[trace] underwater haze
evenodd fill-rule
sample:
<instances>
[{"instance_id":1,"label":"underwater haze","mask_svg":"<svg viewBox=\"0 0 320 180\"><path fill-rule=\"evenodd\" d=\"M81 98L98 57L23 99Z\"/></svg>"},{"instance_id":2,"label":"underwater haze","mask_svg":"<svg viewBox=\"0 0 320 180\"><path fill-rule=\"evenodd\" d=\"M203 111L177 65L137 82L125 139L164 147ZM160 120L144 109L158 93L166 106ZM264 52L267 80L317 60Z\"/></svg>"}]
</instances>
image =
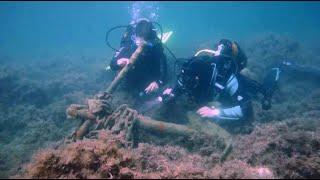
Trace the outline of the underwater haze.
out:
<instances>
[{"instance_id":1,"label":"underwater haze","mask_svg":"<svg viewBox=\"0 0 320 180\"><path fill-rule=\"evenodd\" d=\"M283 1L262 2L248 1L186 1L167 2L158 1L119 1L105 2L101 1L17 2L0 2L0 178L170 178L224 178L228 179L247 178L320 178L320 71L319 67L320 61L320 2L306 1L297 2ZM213 123L209 124L198 117L191 117L190 122L178 117L185 115L180 109L190 109L188 102L178 101L177 107L168 110L174 117L160 117L164 121L184 125L203 132L209 132L218 127L233 139L232 149L224 161L220 162L222 155L228 144L212 135L219 132L212 132L210 138L200 135L187 140L158 134L154 132L144 132L140 134L137 148L126 148L127 140L105 129L98 131L99 135L82 140L64 143L82 122L67 117L66 110L72 104L85 104L98 93L105 90L112 81L116 73L106 70L115 52L106 44L106 34L109 29L121 25L126 25L140 18L147 18L160 24L164 32L174 32L166 44L177 58L189 58L201 49L207 48L212 49L220 39L229 39L237 42L248 57L248 66L241 72L260 82L271 66L287 60L300 67L291 72L281 72L279 86L272 100L272 108L268 111L261 109L261 102L253 99L254 119L251 125L245 126L232 125L218 126ZM114 93L112 107L128 108L124 104L133 104L134 100L127 98L126 93L120 90ZM123 29L115 29L108 37L112 47L119 48ZM175 78L173 73L174 59L166 50L171 81ZM119 112L103 117L105 119L126 120ZM154 109L156 116L163 112Z\"/></svg>"},{"instance_id":2,"label":"underwater haze","mask_svg":"<svg viewBox=\"0 0 320 180\"><path fill-rule=\"evenodd\" d=\"M164 31L174 31L173 35L169 45L178 56L191 55L202 43L214 42L221 38L229 38L241 41L266 32L275 32L287 35L313 47L319 42L320 14L320 3L316 2L220 2L140 2L135 6L131 5L135 2L0 2L0 53L7 56L21 58L31 57L56 56L68 54L111 57L112 53L105 43L105 34L108 28L118 25L127 25L134 17L133 12L135 8L144 8L150 13L157 13L155 18L163 27ZM110 39L116 47L119 43L119 37L115 33Z\"/></svg>"}]
</instances>

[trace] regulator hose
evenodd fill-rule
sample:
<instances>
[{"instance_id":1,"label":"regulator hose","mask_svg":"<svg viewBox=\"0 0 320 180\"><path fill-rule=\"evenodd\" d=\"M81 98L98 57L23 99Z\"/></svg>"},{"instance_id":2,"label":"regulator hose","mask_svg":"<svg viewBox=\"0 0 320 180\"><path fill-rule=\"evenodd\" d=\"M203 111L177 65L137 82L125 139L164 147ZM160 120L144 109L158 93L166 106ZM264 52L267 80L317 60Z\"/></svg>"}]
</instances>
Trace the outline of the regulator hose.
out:
<instances>
[{"instance_id":1,"label":"regulator hose","mask_svg":"<svg viewBox=\"0 0 320 180\"><path fill-rule=\"evenodd\" d=\"M109 41L109 37L110 33L116 29L125 28L129 27L128 26L137 24L139 22L134 22L136 23L133 23L129 25L119 25L111 28L106 32L106 36L105 40L109 48L110 48L115 51L118 51L118 49L114 48L110 43ZM152 21L151 23L155 24L159 27L160 33L161 37L160 35L160 39L162 42L163 35L163 31L162 27L158 22ZM173 53L169 50L171 54ZM166 48L168 49L167 46Z\"/></svg>"},{"instance_id":2,"label":"regulator hose","mask_svg":"<svg viewBox=\"0 0 320 180\"><path fill-rule=\"evenodd\" d=\"M113 30L122 28L126 28L129 26L127 25L118 25L120 26L116 26L111 28L106 32L106 36L105 40L109 48L110 48L115 51L117 51L119 50L111 46L111 44L109 42L109 35Z\"/></svg>"},{"instance_id":3,"label":"regulator hose","mask_svg":"<svg viewBox=\"0 0 320 180\"><path fill-rule=\"evenodd\" d=\"M136 23L133 23L129 25L120 25L110 28L106 33L105 41L106 41L107 46L111 49L115 51L117 51L119 50L115 48L110 44L109 40L109 36L111 32L117 29L123 28L127 28L129 26L137 24L139 22L134 22ZM158 27L160 31L160 41L162 42L163 35L163 31L162 26L157 22L153 21L150 23L152 23L158 26ZM166 49L167 49L169 53L175 60L176 61L177 59L173 52L164 44L163 44Z\"/></svg>"}]
</instances>

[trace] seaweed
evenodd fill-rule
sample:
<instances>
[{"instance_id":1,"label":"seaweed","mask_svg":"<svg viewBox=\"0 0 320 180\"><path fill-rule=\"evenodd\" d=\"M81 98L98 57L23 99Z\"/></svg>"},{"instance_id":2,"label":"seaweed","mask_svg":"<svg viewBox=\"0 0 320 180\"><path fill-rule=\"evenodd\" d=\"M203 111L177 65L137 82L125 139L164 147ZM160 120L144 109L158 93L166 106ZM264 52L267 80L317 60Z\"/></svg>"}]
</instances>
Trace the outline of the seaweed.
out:
<instances>
[{"instance_id":1,"label":"seaweed","mask_svg":"<svg viewBox=\"0 0 320 180\"><path fill-rule=\"evenodd\" d=\"M104 130L100 130L98 139L87 139L79 141L63 146L56 150L49 149L40 151L34 155L32 163L28 164L25 168L24 173L13 177L18 178L116 178L186 178L274 178L272 173L267 167L252 167L241 161L231 161L222 165L212 164L214 157L209 158L194 154L190 154L181 147L173 146L156 146L142 143L135 149L131 149L123 148L123 137L119 136L115 136Z\"/></svg>"},{"instance_id":2,"label":"seaweed","mask_svg":"<svg viewBox=\"0 0 320 180\"><path fill-rule=\"evenodd\" d=\"M234 144L233 149L228 157L221 163L219 154L225 145L218 139L211 139L205 136L198 135L186 138L166 136L160 133L139 131L136 147L128 146L126 136L122 133L113 133L110 129L98 128L82 140L64 141L80 123L68 120L64 110L72 103L84 104L90 96L106 88L113 76L103 70L103 65L101 59L65 56L60 58L34 60L24 64L18 61L10 60L8 56L0 59L4 66L0 68L0 178L39 178L316 178L320 177L320 161L319 157L320 141L319 137L320 97L319 82L307 75L300 74L284 73L280 80L280 90L274 95L272 108L267 111L262 110L259 101L253 100L254 114L254 120L250 126L240 126L232 123L226 124L225 128L232 136ZM320 56L308 50L299 42L279 34L269 33L245 42L243 48L249 58L248 66L242 73L260 81L269 69L285 60L289 60L302 65L318 65ZM193 107L187 102L178 101L180 108L174 109L176 116L168 116L174 110L170 108L155 112L155 119L162 117L167 122L187 125L188 121L184 121L187 112ZM118 107L125 102L131 108L135 103L132 97L120 90L115 93L113 101L114 107ZM205 125L196 123L191 126L196 129ZM210 130L209 125L206 130Z\"/></svg>"}]
</instances>

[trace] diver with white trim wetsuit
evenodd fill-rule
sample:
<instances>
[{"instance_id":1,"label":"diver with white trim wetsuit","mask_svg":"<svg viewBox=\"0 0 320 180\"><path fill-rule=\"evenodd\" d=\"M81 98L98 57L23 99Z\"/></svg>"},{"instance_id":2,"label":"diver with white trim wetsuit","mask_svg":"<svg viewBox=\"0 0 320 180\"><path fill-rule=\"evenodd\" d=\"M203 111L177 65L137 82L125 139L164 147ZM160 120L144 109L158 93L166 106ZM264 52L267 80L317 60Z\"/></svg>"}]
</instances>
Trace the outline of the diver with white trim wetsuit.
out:
<instances>
[{"instance_id":1,"label":"diver with white trim wetsuit","mask_svg":"<svg viewBox=\"0 0 320 180\"><path fill-rule=\"evenodd\" d=\"M249 119L252 114L251 94L261 93L264 96L262 106L265 110L271 107L270 101L279 77L280 69L272 69L271 71L266 77L262 85L261 84L239 73L246 65L247 61L247 57L242 51L237 43L224 39L219 42L218 47L216 51L210 50L204 50L198 52L195 56L188 60L183 64L176 84L174 88L168 88L163 92L163 96L158 97L158 101L165 102L171 101L181 94L185 93L191 96L201 104L206 104L217 99L221 102L227 99L229 100L229 107L220 108L204 106L196 111L202 117L211 119L215 121L233 120L233 121ZM209 55L198 56L203 52L211 54ZM224 107L227 103L223 103Z\"/></svg>"}]
</instances>

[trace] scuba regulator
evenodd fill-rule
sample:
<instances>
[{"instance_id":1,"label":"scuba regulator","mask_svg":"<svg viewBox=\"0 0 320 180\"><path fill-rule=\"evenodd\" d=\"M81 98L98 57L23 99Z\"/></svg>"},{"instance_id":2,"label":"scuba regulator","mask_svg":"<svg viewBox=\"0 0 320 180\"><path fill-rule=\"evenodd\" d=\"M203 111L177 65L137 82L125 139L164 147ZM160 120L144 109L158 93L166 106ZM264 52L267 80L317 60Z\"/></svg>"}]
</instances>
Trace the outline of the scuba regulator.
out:
<instances>
[{"instance_id":1,"label":"scuba regulator","mask_svg":"<svg viewBox=\"0 0 320 180\"><path fill-rule=\"evenodd\" d=\"M106 33L106 37L105 39L108 47L113 50L115 51L119 51L110 44L109 39L110 33L115 30L124 28L128 30L128 32L132 32L130 34L131 41L132 39L135 43L138 35L138 37L140 37L144 38L146 40L150 39L152 35L153 36L156 35L154 30L154 24L158 26L161 34L160 40L162 39L162 35L163 33L162 28L160 24L156 22L152 22L146 19L139 19L138 21L130 23L129 25L120 25L110 28Z\"/></svg>"},{"instance_id":2,"label":"scuba regulator","mask_svg":"<svg viewBox=\"0 0 320 180\"><path fill-rule=\"evenodd\" d=\"M136 37L141 37L145 38L147 45L152 46L152 43L147 41L152 37L150 36L152 36L159 39L161 43L163 39L163 31L162 27L158 22L154 21L149 21L148 19L142 18L134 22L133 22L128 25L120 25L110 28L106 33L106 35L105 40L108 47L113 50L117 52L120 50L116 48L115 48L110 44L109 39L110 33L117 29L131 29L131 40L136 43L140 43L140 39ZM167 44L162 43L162 45L166 48L169 53L175 60L177 59L173 52L165 45ZM160 37L158 38L156 34L156 29L153 28L157 26L159 31Z\"/></svg>"}]
</instances>

